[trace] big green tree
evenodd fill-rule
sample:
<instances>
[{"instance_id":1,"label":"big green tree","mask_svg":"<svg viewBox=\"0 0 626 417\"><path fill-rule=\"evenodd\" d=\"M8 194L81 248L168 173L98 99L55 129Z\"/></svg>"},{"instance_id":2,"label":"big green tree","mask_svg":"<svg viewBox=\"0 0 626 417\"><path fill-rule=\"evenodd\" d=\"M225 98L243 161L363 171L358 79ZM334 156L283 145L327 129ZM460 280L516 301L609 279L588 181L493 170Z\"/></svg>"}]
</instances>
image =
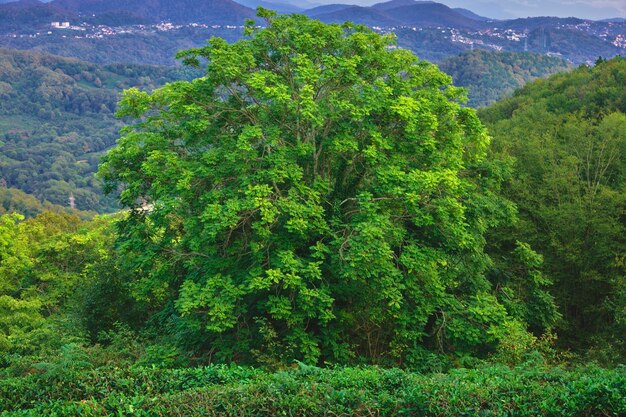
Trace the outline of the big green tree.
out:
<instances>
[{"instance_id":1,"label":"big green tree","mask_svg":"<svg viewBox=\"0 0 626 417\"><path fill-rule=\"evenodd\" d=\"M523 328L522 317L509 314L484 273L493 264L483 250L485 230L514 216L512 206L495 195L499 176L483 160L489 139L473 110L461 106L465 92L450 85L451 79L432 65L393 45L393 39L352 24L328 25L298 15L277 17L261 9L267 28L246 23L247 38L232 44L215 37L204 47L179 53L186 64L205 67L205 76L192 81L172 83L148 95L133 88L125 93L118 115L135 119L102 163L100 172L110 192L118 192L122 205L131 209L120 225L120 244L139 276L131 285L135 298L145 304L186 349L227 360L265 359L348 362L359 356L373 362L414 360L428 350L474 352L495 347L511 328Z\"/></svg>"}]
</instances>

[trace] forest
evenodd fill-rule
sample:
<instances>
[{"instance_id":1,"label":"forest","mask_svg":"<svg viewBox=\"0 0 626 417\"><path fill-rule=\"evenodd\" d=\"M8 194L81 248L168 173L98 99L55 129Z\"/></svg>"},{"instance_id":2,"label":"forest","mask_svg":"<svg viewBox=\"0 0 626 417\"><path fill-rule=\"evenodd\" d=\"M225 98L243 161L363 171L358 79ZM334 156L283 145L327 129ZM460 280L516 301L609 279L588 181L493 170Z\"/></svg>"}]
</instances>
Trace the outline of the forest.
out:
<instances>
[{"instance_id":1,"label":"forest","mask_svg":"<svg viewBox=\"0 0 626 417\"><path fill-rule=\"evenodd\" d=\"M115 146L104 154L97 177L107 195L123 209L101 215L39 203L4 184L0 220L0 412L2 416L275 416L620 416L626 414L626 89L626 59L618 57L531 82L510 97L477 111L467 105L467 90L452 85L452 77L403 48L390 48L394 41L355 24L329 25L297 15L279 16L261 9L266 28L247 22L245 39L232 43L213 37L205 46L179 52L188 74L202 74L163 85L126 88L115 112L124 125ZM78 71L65 83L91 92L96 79L84 80ZM44 75L64 78L65 70ZM67 102L70 114L82 110Z\"/></svg>"},{"instance_id":2,"label":"forest","mask_svg":"<svg viewBox=\"0 0 626 417\"><path fill-rule=\"evenodd\" d=\"M94 174L104 151L114 145L122 123L113 116L121 91L126 88L137 87L149 91L170 81L193 78L196 74L185 69L115 64L101 67L75 59L63 58L40 52L0 49L0 178L4 186L17 188L42 200L67 207L70 195L74 195L76 207L85 211L111 212L119 208L114 199L105 197Z\"/></svg>"},{"instance_id":3,"label":"forest","mask_svg":"<svg viewBox=\"0 0 626 417\"><path fill-rule=\"evenodd\" d=\"M507 97L530 81L539 78L546 78L551 75L571 69L571 64L560 58L553 57L532 53L491 52L482 50L475 50L453 57L447 58L438 65L441 70L452 76L454 85L468 88L468 105L472 107L483 107L493 104L500 99Z\"/></svg>"}]
</instances>

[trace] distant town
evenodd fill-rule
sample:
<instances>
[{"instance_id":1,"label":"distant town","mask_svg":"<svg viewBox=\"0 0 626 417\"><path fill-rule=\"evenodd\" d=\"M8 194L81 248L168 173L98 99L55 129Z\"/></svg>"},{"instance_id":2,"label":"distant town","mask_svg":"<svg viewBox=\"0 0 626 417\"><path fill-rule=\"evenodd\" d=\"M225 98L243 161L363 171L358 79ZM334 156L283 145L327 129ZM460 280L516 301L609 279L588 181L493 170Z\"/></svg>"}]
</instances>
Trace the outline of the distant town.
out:
<instances>
[{"instance_id":1,"label":"distant town","mask_svg":"<svg viewBox=\"0 0 626 417\"><path fill-rule=\"evenodd\" d=\"M120 26L92 25L85 23L75 24L71 22L66 22L52 21L47 31L41 30L28 33L0 33L0 36L14 38L35 38L45 36L59 36L63 38L71 37L78 39L100 39L112 36L129 35L143 35L151 33L177 31L185 28L198 29L210 29L241 30L244 26L222 25L209 25L201 23L177 24L173 24L169 22L161 22L156 24L146 25L130 25Z\"/></svg>"},{"instance_id":2,"label":"distant town","mask_svg":"<svg viewBox=\"0 0 626 417\"><path fill-rule=\"evenodd\" d=\"M135 63L161 65L177 65L174 57L177 50L203 45L209 37L218 36L232 43L243 36L243 23L246 18L254 18L256 12L251 8L227 1L211 7L206 3L194 3L194 8L176 8L167 0L139 0L121 5L108 3L104 0L89 2L65 2L60 0L50 3L23 3L20 7L0 4L0 46L19 49L34 49L99 63ZM395 33L396 47L410 50L421 58L437 63L456 55L476 49L500 52L530 52L560 58L574 65L594 63L599 57L608 58L618 55L626 55L626 22L621 19L595 21L572 18L538 17L507 20L495 20L479 16L466 9L453 9L435 2L408 2L404 0L396 0L368 7L345 5L322 6L300 11L306 15L326 23L336 23L351 20L358 24L363 24L380 33Z\"/></svg>"},{"instance_id":3,"label":"distant town","mask_svg":"<svg viewBox=\"0 0 626 417\"><path fill-rule=\"evenodd\" d=\"M84 39L101 39L117 36L147 35L152 33L175 32L183 30L210 30L241 31L244 26L197 23L177 24L165 21L159 23L116 26L98 25L93 25L83 22L51 21L47 30L0 33L0 37L11 38L26 38L53 37ZM471 30L449 27L389 26L371 26L372 29L380 33L392 33L406 31L427 32L453 43L467 45L471 50L475 47L497 51L508 50L506 44L520 43L516 50L529 51L529 29L515 29L498 27L498 21L494 21L494 27L477 30ZM585 21L577 24L561 24L550 29L558 31L573 31L597 37L617 48L626 48L626 24L619 22L610 22L600 25ZM544 40L539 39L540 46L539 51L549 55L562 56L559 52L551 51L548 46L548 37L544 35Z\"/></svg>"}]
</instances>

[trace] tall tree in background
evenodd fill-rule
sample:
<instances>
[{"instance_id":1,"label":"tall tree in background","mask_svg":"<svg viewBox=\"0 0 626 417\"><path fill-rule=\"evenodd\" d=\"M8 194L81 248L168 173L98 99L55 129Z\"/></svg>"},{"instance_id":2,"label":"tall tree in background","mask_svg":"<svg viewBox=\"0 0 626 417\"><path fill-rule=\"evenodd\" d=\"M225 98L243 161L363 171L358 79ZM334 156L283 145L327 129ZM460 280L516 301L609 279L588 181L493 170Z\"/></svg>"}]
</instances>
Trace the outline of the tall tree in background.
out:
<instances>
[{"instance_id":1,"label":"tall tree in background","mask_svg":"<svg viewBox=\"0 0 626 417\"><path fill-rule=\"evenodd\" d=\"M359 356L369 361L411 361L428 350L474 352L494 348L510 329L524 329L523 317L508 313L485 274L493 263L483 250L485 230L513 217L512 205L495 195L499 179L484 165L478 170L489 140L474 111L460 105L466 98L436 66L419 60L407 50L392 48L392 38L352 24L328 25L299 16L276 16L260 10L268 28L259 30L251 21L246 26L247 39L231 44L214 37L206 47L180 52L186 64L201 66L206 60L206 75L193 81L172 83L150 94L131 89L124 95L118 115L135 119L105 159L100 172L110 192L119 192L122 205L132 210L120 225L120 244L140 277L132 283L133 295L167 323L166 328L190 350L224 359L247 360L246 353L253 352L257 359L350 361Z\"/></svg>"}]
</instances>

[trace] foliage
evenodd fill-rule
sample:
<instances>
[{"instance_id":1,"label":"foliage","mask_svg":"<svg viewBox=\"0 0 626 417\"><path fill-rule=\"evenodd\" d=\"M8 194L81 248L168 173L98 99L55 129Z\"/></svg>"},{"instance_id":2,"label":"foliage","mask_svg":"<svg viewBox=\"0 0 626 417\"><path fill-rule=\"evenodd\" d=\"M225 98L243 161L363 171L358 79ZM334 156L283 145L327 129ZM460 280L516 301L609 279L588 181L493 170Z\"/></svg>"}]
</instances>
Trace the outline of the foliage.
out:
<instances>
[{"instance_id":1,"label":"foliage","mask_svg":"<svg viewBox=\"0 0 626 417\"><path fill-rule=\"evenodd\" d=\"M26 221L21 214L11 213L0 216L0 352L3 356L11 354L44 354L68 343L82 341L87 331L97 332L111 327L113 323L97 326L90 323L89 318L104 311L91 301L89 297L100 297L100 303L106 302L109 310L114 309L123 302L124 297L103 297L104 291L94 291L94 283L105 278L105 274L94 276L94 271L107 264L112 248L112 234L107 220L81 221L77 216L65 213L45 212ZM97 323L123 318L123 314L103 314ZM91 311L82 311L86 307L91 307Z\"/></svg>"},{"instance_id":2,"label":"foliage","mask_svg":"<svg viewBox=\"0 0 626 417\"><path fill-rule=\"evenodd\" d=\"M219 366L170 370L99 368L65 376L32 375L0 381L0 410L3 416L94 416L115 415L138 416L179 416L188 415L227 416L274 416L279 415L302 416L401 416L504 416L619 416L626 412L626 369L605 370L594 366L569 370L544 367L533 362L513 369L502 366L484 366L477 369L459 369L446 374L418 374L395 369L383 369L375 367L323 369L301 365L285 371L270 373L250 368Z\"/></svg>"},{"instance_id":3,"label":"foliage","mask_svg":"<svg viewBox=\"0 0 626 417\"><path fill-rule=\"evenodd\" d=\"M450 77L405 50L388 48L392 39L351 24L328 25L299 16L275 17L263 10L267 30L247 24L248 39L231 44L214 37L206 47L182 52L179 56L192 66L207 61L206 75L193 81L172 83L150 94L131 89L125 93L118 115L136 119L105 159L100 171L109 192L120 191L121 204L132 211L119 223L121 247L139 277L131 284L135 298L161 313L170 334L179 335L183 349L221 360L249 361L278 356L279 360L398 363L409 360L416 349L485 353L496 346L513 320L484 275L492 262L483 251L485 230L513 217L513 207L494 193L499 179L480 165L488 143L486 132L471 109L461 107L463 92L450 85Z\"/></svg>"},{"instance_id":4,"label":"foliage","mask_svg":"<svg viewBox=\"0 0 626 417\"><path fill-rule=\"evenodd\" d=\"M455 85L468 88L469 105L473 107L487 106L511 94L526 83L537 78L543 78L570 69L571 65L562 59L533 53L490 52L481 50L476 50L453 57L448 58L439 64L440 69L452 76Z\"/></svg>"},{"instance_id":5,"label":"foliage","mask_svg":"<svg viewBox=\"0 0 626 417\"><path fill-rule=\"evenodd\" d=\"M515 173L504 189L505 194L518 205L521 220L517 225L495 231L493 242L502 241L501 236L519 236L544 256L544 272L555 281L554 293L563 315L558 331L562 344L572 348L606 352L604 360L617 363L624 358L624 307L626 300L624 289L625 275L622 261L626 250L626 224L624 216L626 199L626 59L614 58L591 68L583 66L570 73L553 76L548 81L536 81L517 92L514 96L480 112L481 119L487 124L494 138L493 154L495 159L504 154L512 155L516 159Z\"/></svg>"}]
</instances>

